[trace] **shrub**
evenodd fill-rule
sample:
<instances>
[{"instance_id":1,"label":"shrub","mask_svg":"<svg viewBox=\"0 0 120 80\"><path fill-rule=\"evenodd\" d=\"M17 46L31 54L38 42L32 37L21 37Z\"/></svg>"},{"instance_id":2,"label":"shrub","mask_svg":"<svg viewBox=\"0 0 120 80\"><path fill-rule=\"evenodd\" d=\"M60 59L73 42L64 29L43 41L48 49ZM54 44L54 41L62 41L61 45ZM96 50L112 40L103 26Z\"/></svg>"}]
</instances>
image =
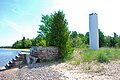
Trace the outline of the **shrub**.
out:
<instances>
[{"instance_id":1,"label":"shrub","mask_svg":"<svg viewBox=\"0 0 120 80\"><path fill-rule=\"evenodd\" d=\"M103 62L101 63L105 62L109 62L108 54L107 56L106 53L104 53L98 52L100 53L96 53L96 60L99 62Z\"/></svg>"}]
</instances>

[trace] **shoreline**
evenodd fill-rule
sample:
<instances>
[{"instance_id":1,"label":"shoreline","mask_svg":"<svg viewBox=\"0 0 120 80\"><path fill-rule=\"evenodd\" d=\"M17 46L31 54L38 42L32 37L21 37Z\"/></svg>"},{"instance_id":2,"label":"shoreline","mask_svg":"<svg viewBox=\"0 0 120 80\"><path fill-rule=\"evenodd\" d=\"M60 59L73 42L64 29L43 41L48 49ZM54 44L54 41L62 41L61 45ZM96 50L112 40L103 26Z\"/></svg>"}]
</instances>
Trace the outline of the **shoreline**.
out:
<instances>
[{"instance_id":1,"label":"shoreline","mask_svg":"<svg viewBox=\"0 0 120 80\"><path fill-rule=\"evenodd\" d=\"M30 49L21 49L9 48L0 48L0 49L5 50L13 50L24 51L30 51Z\"/></svg>"},{"instance_id":2,"label":"shoreline","mask_svg":"<svg viewBox=\"0 0 120 80\"><path fill-rule=\"evenodd\" d=\"M0 50L2 54L2 51L10 51L11 53L12 51L17 51L16 55L13 55L13 57L9 56L6 57L6 58L2 58L0 60L2 60L3 62L0 61L1 63L0 63L0 71L3 71L6 70L6 67L5 66L6 66L6 64L8 64L12 59L15 58L15 56L19 55L19 54L29 54L30 53L30 49L12 49L12 48L0 48ZM3 55L3 57L5 57L3 53L1 56ZM7 60L6 58L8 58ZM8 59L10 59L8 60ZM3 62L4 62L4 63Z\"/></svg>"},{"instance_id":3,"label":"shoreline","mask_svg":"<svg viewBox=\"0 0 120 80\"><path fill-rule=\"evenodd\" d=\"M5 66L0 66L0 71L2 71L6 70Z\"/></svg>"}]
</instances>

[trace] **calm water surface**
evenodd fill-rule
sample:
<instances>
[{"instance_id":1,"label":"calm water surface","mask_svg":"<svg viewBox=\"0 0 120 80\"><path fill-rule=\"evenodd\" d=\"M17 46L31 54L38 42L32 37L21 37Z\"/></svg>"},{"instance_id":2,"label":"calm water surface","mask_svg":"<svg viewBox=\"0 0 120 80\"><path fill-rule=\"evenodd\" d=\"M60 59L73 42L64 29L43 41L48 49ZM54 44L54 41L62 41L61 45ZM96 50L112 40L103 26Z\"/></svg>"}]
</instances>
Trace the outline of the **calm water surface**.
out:
<instances>
[{"instance_id":1,"label":"calm water surface","mask_svg":"<svg viewBox=\"0 0 120 80\"><path fill-rule=\"evenodd\" d=\"M1 49L0 47L0 66L4 66L13 58L17 55L18 55L19 51L18 50L6 49Z\"/></svg>"}]
</instances>

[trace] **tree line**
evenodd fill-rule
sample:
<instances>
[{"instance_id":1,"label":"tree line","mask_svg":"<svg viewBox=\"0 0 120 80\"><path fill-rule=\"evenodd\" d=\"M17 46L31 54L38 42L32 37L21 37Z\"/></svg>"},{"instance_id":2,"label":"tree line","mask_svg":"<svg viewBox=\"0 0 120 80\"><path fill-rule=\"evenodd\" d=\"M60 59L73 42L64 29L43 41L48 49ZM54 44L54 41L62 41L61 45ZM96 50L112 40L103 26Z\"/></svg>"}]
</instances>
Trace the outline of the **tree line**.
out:
<instances>
[{"instance_id":1,"label":"tree line","mask_svg":"<svg viewBox=\"0 0 120 80\"><path fill-rule=\"evenodd\" d=\"M12 46L12 48L30 48L32 46L48 46L46 44L46 40L41 36L39 35L35 38L31 39L27 38L27 40L24 36L23 39L18 41L18 39ZM85 35L81 33L77 33L76 31L70 31L70 40L72 44L72 47L75 48L85 48L89 47L89 33L88 31ZM119 36L114 32L112 36L105 36L103 32L99 30L99 47L109 47L120 48L120 36Z\"/></svg>"},{"instance_id":2,"label":"tree line","mask_svg":"<svg viewBox=\"0 0 120 80\"><path fill-rule=\"evenodd\" d=\"M110 36L105 36L103 32L99 29L98 32L99 30L99 47L103 47L116 48L120 48L120 35L117 35L114 31L113 34ZM89 44L89 32L87 32L86 35L85 35L87 39L86 38L86 43Z\"/></svg>"},{"instance_id":3,"label":"tree line","mask_svg":"<svg viewBox=\"0 0 120 80\"><path fill-rule=\"evenodd\" d=\"M60 53L59 57L64 58L65 55L66 57L66 58L71 56L74 48L88 48L89 46L89 33L88 31L85 35L81 33L77 33L76 31L69 31L68 27L68 23L66 19L65 18L65 13L64 15L63 11L59 11L52 14L48 15L42 15L42 21L41 19L42 24L39 25L39 27L38 32L37 30L38 36L36 38L30 39L23 37L23 39L16 41L12 46L12 48L30 48L32 46L54 46L58 47L58 48L60 52L58 53ZM120 48L120 36L118 36L114 31L113 36L105 36L103 32L99 29L99 46L102 47L113 47Z\"/></svg>"}]
</instances>

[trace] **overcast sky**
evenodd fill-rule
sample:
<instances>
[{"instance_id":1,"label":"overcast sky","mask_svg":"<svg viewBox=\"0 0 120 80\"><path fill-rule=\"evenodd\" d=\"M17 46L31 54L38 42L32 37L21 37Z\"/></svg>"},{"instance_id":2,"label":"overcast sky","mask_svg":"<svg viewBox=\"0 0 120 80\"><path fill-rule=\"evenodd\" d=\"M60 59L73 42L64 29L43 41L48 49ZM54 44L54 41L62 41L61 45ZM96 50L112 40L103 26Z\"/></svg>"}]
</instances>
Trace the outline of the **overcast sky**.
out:
<instances>
[{"instance_id":1,"label":"overcast sky","mask_svg":"<svg viewBox=\"0 0 120 80\"><path fill-rule=\"evenodd\" d=\"M69 30L74 31L85 34L85 33L89 31L89 14L92 13L97 13L98 15L98 26L100 30L104 32L105 35L110 35L114 32L117 32L115 33L120 34L120 29L119 31L120 23L120 1L118 0L0 0L0 46L11 46L14 42L23 38L24 37L32 39L32 38L38 36L37 31L41 22L40 22L42 13L44 15L52 13L54 13L54 11L63 10L63 11L65 14L65 18L67 19L68 23Z\"/></svg>"}]
</instances>

